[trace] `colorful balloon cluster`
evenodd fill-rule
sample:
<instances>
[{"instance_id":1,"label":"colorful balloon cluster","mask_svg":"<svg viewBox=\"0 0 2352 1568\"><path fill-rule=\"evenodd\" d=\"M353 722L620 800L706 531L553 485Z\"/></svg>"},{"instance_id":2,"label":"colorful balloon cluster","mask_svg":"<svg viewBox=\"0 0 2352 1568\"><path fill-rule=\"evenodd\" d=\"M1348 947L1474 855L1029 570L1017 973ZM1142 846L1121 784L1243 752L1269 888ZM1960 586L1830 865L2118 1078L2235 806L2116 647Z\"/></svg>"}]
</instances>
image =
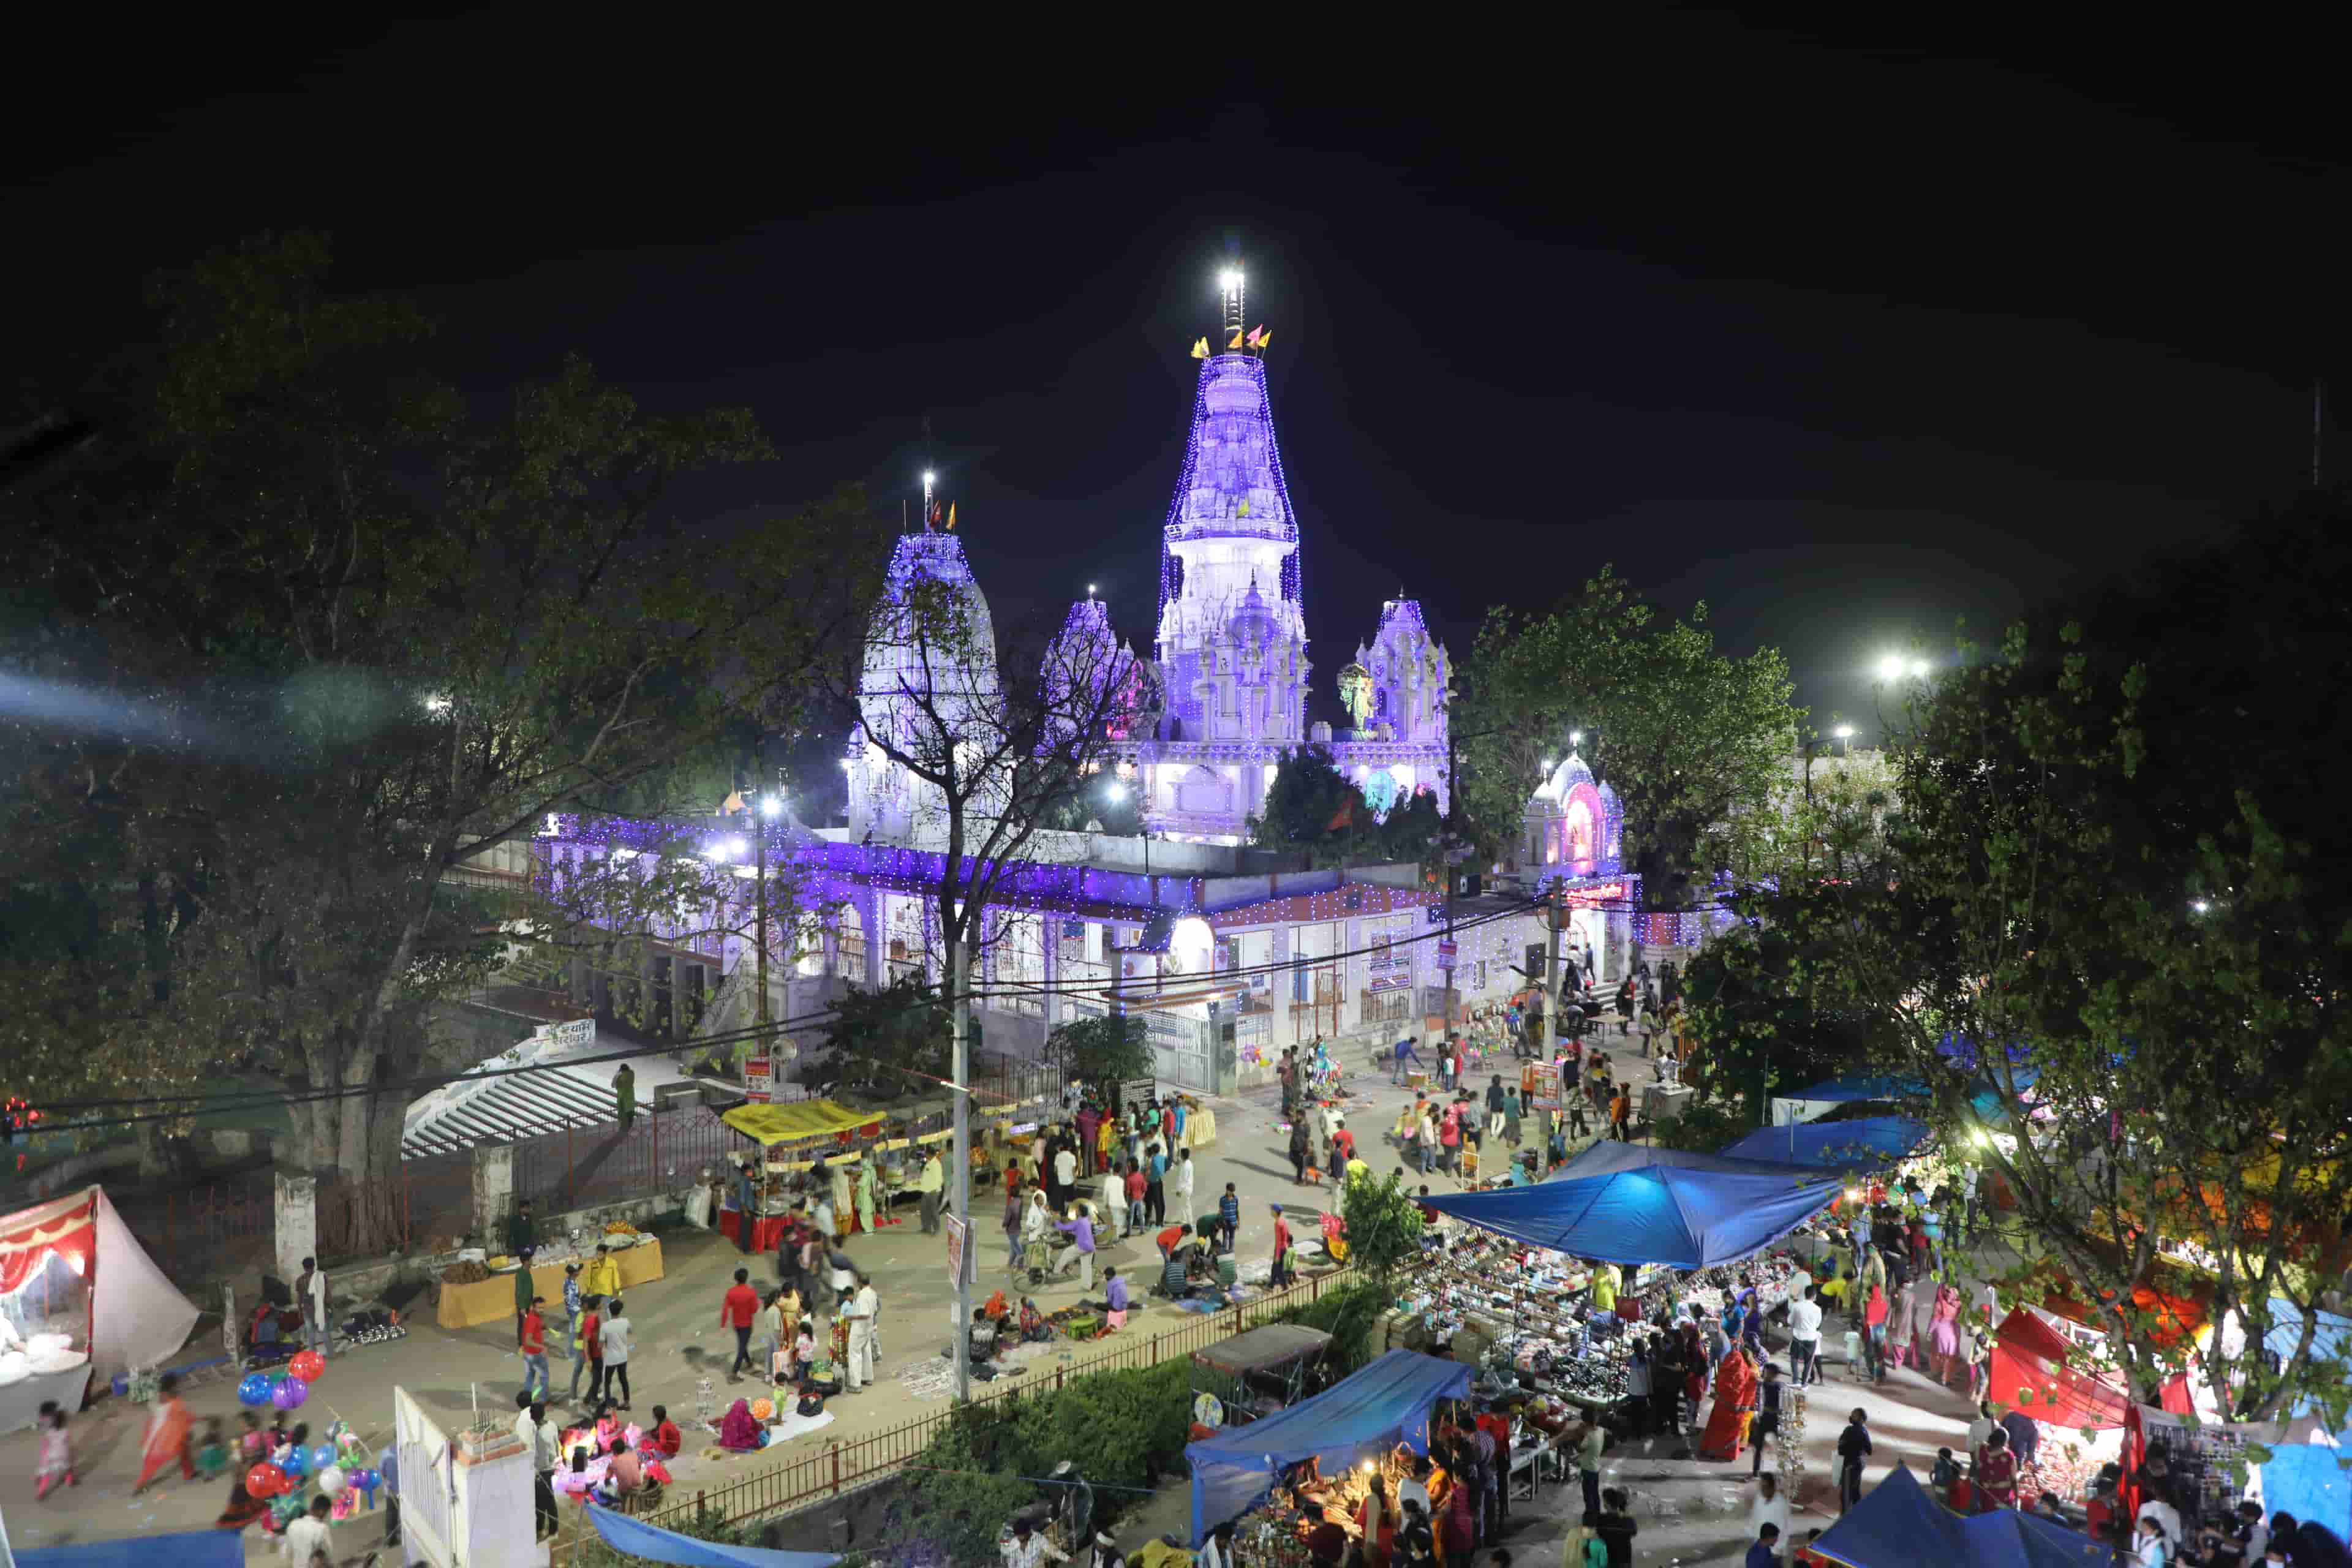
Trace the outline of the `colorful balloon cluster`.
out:
<instances>
[{"instance_id":1,"label":"colorful balloon cluster","mask_svg":"<svg viewBox=\"0 0 2352 1568\"><path fill-rule=\"evenodd\" d=\"M250 1373L240 1381L236 1393L240 1403L248 1407L272 1406L284 1412L299 1408L309 1398L309 1385L324 1373L324 1360L316 1351L303 1350L291 1357L285 1370L278 1373Z\"/></svg>"}]
</instances>

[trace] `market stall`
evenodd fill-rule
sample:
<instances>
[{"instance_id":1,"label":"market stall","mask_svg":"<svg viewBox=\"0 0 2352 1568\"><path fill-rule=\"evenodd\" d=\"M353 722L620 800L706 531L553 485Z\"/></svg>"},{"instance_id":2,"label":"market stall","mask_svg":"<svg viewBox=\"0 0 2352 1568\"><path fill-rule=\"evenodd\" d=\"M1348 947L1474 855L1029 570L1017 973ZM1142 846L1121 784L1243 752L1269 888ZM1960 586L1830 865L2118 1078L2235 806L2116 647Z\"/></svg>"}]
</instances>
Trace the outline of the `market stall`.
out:
<instances>
[{"instance_id":1,"label":"market stall","mask_svg":"<svg viewBox=\"0 0 2352 1568\"><path fill-rule=\"evenodd\" d=\"M1688 1269L1735 1260L1759 1251L1836 1200L1843 1188L1838 1179L1809 1179L1784 1170L1713 1171L1656 1164L1523 1187L1432 1196L1426 1207L1537 1247L1620 1264L1661 1264Z\"/></svg>"},{"instance_id":2,"label":"market stall","mask_svg":"<svg viewBox=\"0 0 2352 1568\"><path fill-rule=\"evenodd\" d=\"M1255 1422L1188 1445L1185 1454L1192 1468L1192 1540L1197 1545L1214 1525L1235 1519L1270 1493L1287 1469L1312 1459L1323 1475L1336 1477L1368 1461L1377 1464L1400 1447L1416 1455L1428 1452L1430 1413L1439 1400L1465 1396L1472 1379L1471 1368L1406 1351L1391 1351L1321 1394Z\"/></svg>"},{"instance_id":3,"label":"market stall","mask_svg":"<svg viewBox=\"0 0 2352 1568\"><path fill-rule=\"evenodd\" d=\"M1943 1507L1899 1462L1856 1503L1847 1510L1810 1547L1814 1555L1843 1568L1918 1568L1922 1564L1949 1565L1953 1568L2071 1568L2076 1564L2104 1568L2114 1560L2110 1546L2085 1534L2020 1510L2002 1508L1964 1519Z\"/></svg>"},{"instance_id":4,"label":"market stall","mask_svg":"<svg viewBox=\"0 0 2352 1568\"><path fill-rule=\"evenodd\" d=\"M2031 1417L2069 1429L2100 1430L2124 1426L2130 1399L2119 1377L2098 1377L2080 1368L2065 1336L2029 1309L2013 1309L1995 1331L1987 1395L2001 1405L2020 1409Z\"/></svg>"},{"instance_id":5,"label":"market stall","mask_svg":"<svg viewBox=\"0 0 2352 1568\"><path fill-rule=\"evenodd\" d=\"M752 1163L752 1213L743 1214L740 1182L730 1181L722 1192L718 1227L728 1239L739 1241L745 1222L754 1226L749 1251L772 1251L779 1244L791 1216L818 1196L814 1181L818 1165L823 1164L837 1229L847 1234L860 1228L855 1203L843 1201L856 1186L863 1162L876 1161L877 1212L887 1208L887 1193L895 1184L884 1173L878 1145L887 1112L857 1110L827 1100L784 1103L745 1103L723 1111L720 1120L751 1142L743 1158Z\"/></svg>"},{"instance_id":6,"label":"market stall","mask_svg":"<svg viewBox=\"0 0 2352 1568\"><path fill-rule=\"evenodd\" d=\"M1328 1332L1297 1324L1267 1324L1224 1340L1192 1353L1196 1438L1214 1429L1254 1422L1302 1401L1332 1339Z\"/></svg>"},{"instance_id":7,"label":"market stall","mask_svg":"<svg viewBox=\"0 0 2352 1568\"><path fill-rule=\"evenodd\" d=\"M1752 1131L1722 1151L1728 1157L1825 1168L1872 1170L1893 1164L1914 1154L1931 1137L1927 1123L1910 1117L1886 1116L1830 1121L1794 1122Z\"/></svg>"},{"instance_id":8,"label":"market stall","mask_svg":"<svg viewBox=\"0 0 2352 1568\"><path fill-rule=\"evenodd\" d=\"M161 1363L183 1346L200 1314L152 1261L98 1186L0 1217L0 1434L30 1426L42 1402L54 1400L69 1409L79 1408L86 1384Z\"/></svg>"},{"instance_id":9,"label":"market stall","mask_svg":"<svg viewBox=\"0 0 2352 1568\"><path fill-rule=\"evenodd\" d=\"M533 1251L532 1290L553 1306L562 1303L566 1264L587 1261L599 1244L607 1247L622 1290L665 1277L664 1253L658 1238L624 1226L605 1231L582 1234L578 1239L555 1238ZM436 1324L451 1331L516 1318L515 1275L520 1266L510 1258L469 1258L463 1256L442 1268L436 1279Z\"/></svg>"}]
</instances>

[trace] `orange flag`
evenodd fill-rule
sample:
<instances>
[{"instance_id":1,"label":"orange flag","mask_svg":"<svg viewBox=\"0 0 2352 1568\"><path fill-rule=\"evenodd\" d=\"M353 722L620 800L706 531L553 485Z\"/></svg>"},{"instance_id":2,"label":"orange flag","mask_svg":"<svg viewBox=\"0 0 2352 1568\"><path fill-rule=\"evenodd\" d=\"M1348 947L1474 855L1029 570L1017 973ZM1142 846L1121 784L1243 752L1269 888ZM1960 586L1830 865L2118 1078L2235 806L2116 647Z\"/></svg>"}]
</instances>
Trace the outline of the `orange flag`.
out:
<instances>
[{"instance_id":1,"label":"orange flag","mask_svg":"<svg viewBox=\"0 0 2352 1568\"><path fill-rule=\"evenodd\" d=\"M1244 346L1244 334L1243 330L1236 328L1228 345L1228 350L1239 350Z\"/></svg>"},{"instance_id":2,"label":"orange flag","mask_svg":"<svg viewBox=\"0 0 2352 1568\"><path fill-rule=\"evenodd\" d=\"M954 504L950 503L948 510L946 526L947 531L953 531L957 525L956 512Z\"/></svg>"}]
</instances>

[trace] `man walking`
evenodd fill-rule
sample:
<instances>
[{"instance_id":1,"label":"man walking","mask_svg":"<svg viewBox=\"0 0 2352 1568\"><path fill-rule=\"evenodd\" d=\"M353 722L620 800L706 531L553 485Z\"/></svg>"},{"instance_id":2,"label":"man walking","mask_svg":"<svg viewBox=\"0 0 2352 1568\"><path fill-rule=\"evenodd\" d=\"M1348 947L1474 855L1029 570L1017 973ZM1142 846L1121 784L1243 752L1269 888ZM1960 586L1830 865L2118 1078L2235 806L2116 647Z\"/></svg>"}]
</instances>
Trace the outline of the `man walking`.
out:
<instances>
[{"instance_id":1,"label":"man walking","mask_svg":"<svg viewBox=\"0 0 2352 1568\"><path fill-rule=\"evenodd\" d=\"M940 1215L943 1184L943 1173L938 1151L934 1149L927 1152L917 1184L920 1207L920 1228L923 1235L937 1234L940 1231Z\"/></svg>"},{"instance_id":2,"label":"man walking","mask_svg":"<svg viewBox=\"0 0 2352 1568\"><path fill-rule=\"evenodd\" d=\"M757 1292L749 1285L749 1270L738 1268L734 1272L734 1283L723 1297L719 1326L734 1330L738 1349L728 1375L730 1384L740 1381L740 1373L753 1363L748 1351L751 1330L759 1307Z\"/></svg>"},{"instance_id":3,"label":"man walking","mask_svg":"<svg viewBox=\"0 0 2352 1568\"><path fill-rule=\"evenodd\" d=\"M848 1322L847 1363L844 1374L844 1386L853 1392L875 1382L875 1336L879 1294L862 1272L856 1275L856 1291L843 1312Z\"/></svg>"},{"instance_id":4,"label":"man walking","mask_svg":"<svg viewBox=\"0 0 2352 1568\"><path fill-rule=\"evenodd\" d=\"M604 1396L610 1398L616 1388L619 1393L619 1407L624 1410L630 1409L631 1391L627 1366L633 1348L630 1322L625 1314L625 1303L617 1296L608 1302L605 1319L601 1329L601 1341L604 1352Z\"/></svg>"},{"instance_id":5,"label":"man walking","mask_svg":"<svg viewBox=\"0 0 2352 1568\"><path fill-rule=\"evenodd\" d=\"M1291 1238L1284 1218L1283 1205L1277 1204L1270 1206L1273 1218L1273 1253L1269 1279L1269 1289L1282 1289L1290 1282L1287 1262Z\"/></svg>"},{"instance_id":6,"label":"man walking","mask_svg":"<svg viewBox=\"0 0 2352 1568\"><path fill-rule=\"evenodd\" d=\"M540 1309L544 1305L543 1297L533 1296L528 1304L522 1321L519 1348L525 1366L524 1394L529 1394L535 1387L538 1398L544 1399L551 1389L546 1352L544 1319ZM530 1277L527 1268L520 1276L527 1280Z\"/></svg>"},{"instance_id":7,"label":"man walking","mask_svg":"<svg viewBox=\"0 0 2352 1568\"><path fill-rule=\"evenodd\" d=\"M1861 1500L1865 1462L1873 1451L1865 1410L1856 1406L1851 1411L1850 1423L1838 1438L1836 1449L1839 1460L1839 1500L1841 1515Z\"/></svg>"},{"instance_id":8,"label":"man walking","mask_svg":"<svg viewBox=\"0 0 2352 1568\"><path fill-rule=\"evenodd\" d=\"M1790 1303L1788 1311L1788 1324L1791 1338L1790 1349L1791 1369L1796 1384L1801 1388L1818 1382L1819 1341L1823 1313L1819 1302L1817 1287L1808 1286L1801 1298Z\"/></svg>"},{"instance_id":9,"label":"man walking","mask_svg":"<svg viewBox=\"0 0 2352 1568\"><path fill-rule=\"evenodd\" d=\"M633 1068L625 1061L615 1073L614 1081L618 1128L624 1134L631 1129L635 1108L635 1080Z\"/></svg>"}]
</instances>

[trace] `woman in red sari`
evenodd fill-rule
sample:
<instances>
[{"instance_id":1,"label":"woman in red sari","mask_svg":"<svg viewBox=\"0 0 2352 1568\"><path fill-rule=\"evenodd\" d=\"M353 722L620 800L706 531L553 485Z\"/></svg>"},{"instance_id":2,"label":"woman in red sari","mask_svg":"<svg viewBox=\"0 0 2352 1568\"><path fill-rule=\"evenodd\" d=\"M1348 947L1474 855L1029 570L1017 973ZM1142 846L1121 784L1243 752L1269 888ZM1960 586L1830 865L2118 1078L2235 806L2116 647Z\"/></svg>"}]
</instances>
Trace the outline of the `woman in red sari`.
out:
<instances>
[{"instance_id":1,"label":"woman in red sari","mask_svg":"<svg viewBox=\"0 0 2352 1568\"><path fill-rule=\"evenodd\" d=\"M1726 1461L1738 1458L1749 1415L1756 1405L1757 1378L1745 1352L1735 1343L1715 1369L1715 1398L1697 1453L1700 1459Z\"/></svg>"},{"instance_id":2,"label":"woman in red sari","mask_svg":"<svg viewBox=\"0 0 2352 1568\"><path fill-rule=\"evenodd\" d=\"M142 1468L133 1492L142 1489L176 1459L184 1479L198 1478L188 1448L192 1418L177 1394L177 1374L165 1374L159 1383L157 1396L142 1443Z\"/></svg>"}]
</instances>

